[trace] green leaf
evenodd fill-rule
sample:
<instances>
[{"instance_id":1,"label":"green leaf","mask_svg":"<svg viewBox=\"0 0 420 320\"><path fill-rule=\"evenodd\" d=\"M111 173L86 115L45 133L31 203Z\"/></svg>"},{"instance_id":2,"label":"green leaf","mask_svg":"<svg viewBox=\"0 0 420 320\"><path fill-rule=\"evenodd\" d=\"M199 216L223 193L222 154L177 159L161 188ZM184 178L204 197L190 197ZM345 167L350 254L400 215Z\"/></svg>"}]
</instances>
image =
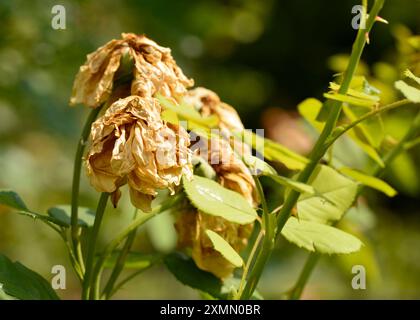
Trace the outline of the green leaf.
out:
<instances>
[{"instance_id":1,"label":"green leaf","mask_svg":"<svg viewBox=\"0 0 420 320\"><path fill-rule=\"evenodd\" d=\"M409 78L413 80L418 84L420 85L420 78L414 75L411 71L407 69L407 70L404 71L404 75Z\"/></svg>"},{"instance_id":2,"label":"green leaf","mask_svg":"<svg viewBox=\"0 0 420 320\"><path fill-rule=\"evenodd\" d=\"M301 193L305 193L313 195L316 193L315 189L311 186L307 184L296 181L292 179L277 175L268 175L269 177L279 184Z\"/></svg>"},{"instance_id":3,"label":"green leaf","mask_svg":"<svg viewBox=\"0 0 420 320\"><path fill-rule=\"evenodd\" d=\"M324 123L317 120L317 116L320 111L322 106L322 102L314 98L308 98L301 102L297 107L300 114L303 118L319 132L323 130L325 124Z\"/></svg>"},{"instance_id":4,"label":"green leaf","mask_svg":"<svg viewBox=\"0 0 420 320\"><path fill-rule=\"evenodd\" d=\"M379 147L383 139L383 133L381 129L376 126L372 126L372 122L370 123L364 122L357 125L353 130L360 132L363 137L369 144L375 148ZM357 121L358 117L355 112L354 107L353 109L348 106L344 105L342 109L347 118L352 122Z\"/></svg>"},{"instance_id":5,"label":"green leaf","mask_svg":"<svg viewBox=\"0 0 420 320\"><path fill-rule=\"evenodd\" d=\"M219 118L215 115L212 115L208 117L202 117L198 111L193 107L183 103L176 105L166 98L158 94L157 98L162 106L166 109L171 111L175 113L183 120L191 121L193 123L198 127L213 128L217 126L219 122ZM170 117L173 118L173 113Z\"/></svg>"},{"instance_id":6,"label":"green leaf","mask_svg":"<svg viewBox=\"0 0 420 320\"><path fill-rule=\"evenodd\" d=\"M52 288L49 282L41 276L18 262L13 262L4 255L0 254L0 279L1 289L6 294L15 298L23 300L59 300L58 296Z\"/></svg>"},{"instance_id":7,"label":"green leaf","mask_svg":"<svg viewBox=\"0 0 420 320\"><path fill-rule=\"evenodd\" d=\"M16 192L9 190L0 190L0 204L16 209L22 211L29 211L29 210L21 198Z\"/></svg>"},{"instance_id":8,"label":"green leaf","mask_svg":"<svg viewBox=\"0 0 420 320\"><path fill-rule=\"evenodd\" d=\"M331 226L309 221L299 220L294 217L290 217L281 232L286 239L300 247L313 252L317 252L325 254L346 254L359 251L363 243L359 239L349 234Z\"/></svg>"},{"instance_id":9,"label":"green leaf","mask_svg":"<svg viewBox=\"0 0 420 320\"><path fill-rule=\"evenodd\" d=\"M124 268L128 269L132 269L139 270L146 269L161 260L163 256L160 254L147 254L136 252L130 252L127 256L125 263ZM120 251L116 251L105 261L104 266L106 268L114 268L115 264L120 253Z\"/></svg>"},{"instance_id":10,"label":"green leaf","mask_svg":"<svg viewBox=\"0 0 420 320\"><path fill-rule=\"evenodd\" d=\"M44 222L49 223L49 222L61 225L60 221L54 218L44 215L30 211L25 204L20 196L16 192L9 190L0 190L0 205L4 205L12 208L17 210L17 213L29 217L33 219L38 219Z\"/></svg>"},{"instance_id":11,"label":"green leaf","mask_svg":"<svg viewBox=\"0 0 420 320\"><path fill-rule=\"evenodd\" d=\"M352 204L355 199L357 191L357 183L347 178L328 166L321 165L317 166L308 182L316 191L316 194L301 194L297 203L297 210L299 218L303 220L314 221L324 223L331 221L339 220L342 216Z\"/></svg>"},{"instance_id":12,"label":"green leaf","mask_svg":"<svg viewBox=\"0 0 420 320\"><path fill-rule=\"evenodd\" d=\"M164 258L164 262L170 272L182 283L193 288L207 293L216 298L223 299L227 297L221 293L223 285L222 281L212 274L208 272L202 270L197 267L192 259L179 254L180 253L172 253Z\"/></svg>"},{"instance_id":13,"label":"green leaf","mask_svg":"<svg viewBox=\"0 0 420 320\"><path fill-rule=\"evenodd\" d=\"M200 210L208 214L221 217L229 221L240 224L248 224L253 222L258 216L256 212L243 196L238 193L223 187L215 181L195 175L191 182L184 178L183 180L183 184L188 197L193 205Z\"/></svg>"},{"instance_id":14,"label":"green leaf","mask_svg":"<svg viewBox=\"0 0 420 320\"><path fill-rule=\"evenodd\" d=\"M363 99L337 93L329 94L331 93L324 93L325 98L337 101L346 103L357 106L365 107L370 109L377 105L377 101L372 100L368 99Z\"/></svg>"},{"instance_id":15,"label":"green leaf","mask_svg":"<svg viewBox=\"0 0 420 320\"><path fill-rule=\"evenodd\" d=\"M375 189L384 193L390 197L396 196L397 192L397 191L384 181L378 178L371 176L368 175L356 170L347 167L343 167L338 170L342 173L365 185Z\"/></svg>"},{"instance_id":16,"label":"green leaf","mask_svg":"<svg viewBox=\"0 0 420 320\"><path fill-rule=\"evenodd\" d=\"M349 96L350 96L363 100L370 100L375 102L379 102L380 98L379 96L365 93L366 92L358 90L350 88L349 87L347 94ZM338 92L340 85L334 82L330 82L330 86L329 84L330 89L336 92Z\"/></svg>"},{"instance_id":17,"label":"green leaf","mask_svg":"<svg viewBox=\"0 0 420 320\"><path fill-rule=\"evenodd\" d=\"M251 171L253 175L277 175L277 173L275 169L263 160L257 157L250 155L247 154L242 157L243 162L248 166L248 167Z\"/></svg>"},{"instance_id":18,"label":"green leaf","mask_svg":"<svg viewBox=\"0 0 420 320\"><path fill-rule=\"evenodd\" d=\"M409 85L403 81L401 80L395 82L395 88L401 91L404 96L412 102L416 103L420 103L420 90L416 88Z\"/></svg>"},{"instance_id":19,"label":"green leaf","mask_svg":"<svg viewBox=\"0 0 420 320\"><path fill-rule=\"evenodd\" d=\"M9 295L8 295L3 291L1 287L3 286L0 283L0 301L3 300L15 300L17 299L13 297Z\"/></svg>"},{"instance_id":20,"label":"green leaf","mask_svg":"<svg viewBox=\"0 0 420 320\"><path fill-rule=\"evenodd\" d=\"M211 230L206 230L205 232L211 241L215 250L221 254L224 258L236 267L240 267L243 266L243 261L241 257L230 245L227 241L223 239L220 235L215 232Z\"/></svg>"},{"instance_id":21,"label":"green leaf","mask_svg":"<svg viewBox=\"0 0 420 320\"><path fill-rule=\"evenodd\" d=\"M267 160L272 161L276 161L281 163L285 165L288 169L293 170L299 170L303 169L308 161L306 158L298 154L282 145L267 138L262 137L249 130L245 130L241 132L232 132L233 135L240 139L245 143L249 145L254 149L263 155Z\"/></svg>"},{"instance_id":22,"label":"green leaf","mask_svg":"<svg viewBox=\"0 0 420 320\"><path fill-rule=\"evenodd\" d=\"M60 205L48 209L47 213L51 217L55 219L61 226L68 227L71 225L71 205ZM91 209L84 207L79 207L78 214L78 222L79 226L84 227L92 227L94 223L95 213Z\"/></svg>"},{"instance_id":23,"label":"green leaf","mask_svg":"<svg viewBox=\"0 0 420 320\"><path fill-rule=\"evenodd\" d=\"M357 136L353 130L349 130L351 131L347 131L347 135L359 146L364 153L365 153L381 167L384 169L385 165L382 159L378 153L375 149L375 148L361 140Z\"/></svg>"}]
</instances>

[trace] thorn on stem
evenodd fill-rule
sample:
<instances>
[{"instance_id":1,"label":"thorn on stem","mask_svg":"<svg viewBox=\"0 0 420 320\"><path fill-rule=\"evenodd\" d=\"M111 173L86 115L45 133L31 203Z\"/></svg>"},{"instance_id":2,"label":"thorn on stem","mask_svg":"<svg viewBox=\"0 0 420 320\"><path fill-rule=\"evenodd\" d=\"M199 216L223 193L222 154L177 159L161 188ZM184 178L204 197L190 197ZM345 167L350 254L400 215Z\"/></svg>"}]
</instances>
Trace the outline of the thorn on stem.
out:
<instances>
[{"instance_id":1,"label":"thorn on stem","mask_svg":"<svg viewBox=\"0 0 420 320\"><path fill-rule=\"evenodd\" d=\"M389 24L389 22L383 18L379 16L376 16L375 19L375 21L387 24Z\"/></svg>"},{"instance_id":2,"label":"thorn on stem","mask_svg":"<svg viewBox=\"0 0 420 320\"><path fill-rule=\"evenodd\" d=\"M366 43L369 44L370 44L370 41L369 34L367 31L365 34Z\"/></svg>"}]
</instances>

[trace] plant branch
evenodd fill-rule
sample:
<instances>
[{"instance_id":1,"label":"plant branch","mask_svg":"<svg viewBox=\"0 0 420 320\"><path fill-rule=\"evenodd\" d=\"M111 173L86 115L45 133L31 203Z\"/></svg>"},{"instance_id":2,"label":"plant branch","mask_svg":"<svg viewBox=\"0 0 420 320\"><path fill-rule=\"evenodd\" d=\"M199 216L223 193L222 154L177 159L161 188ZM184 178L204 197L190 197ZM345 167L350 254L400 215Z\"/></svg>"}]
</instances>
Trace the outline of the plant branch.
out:
<instances>
[{"instance_id":1,"label":"plant branch","mask_svg":"<svg viewBox=\"0 0 420 320\"><path fill-rule=\"evenodd\" d=\"M248 299L252 295L253 291L248 291L257 286L253 281L259 281L255 276L255 274L261 273L265 265L264 261L268 260L268 256L270 253L275 240L274 228L275 222L275 214L270 214L264 194L264 192L258 177L255 177L256 188L260 199L263 212L263 225L262 225L264 236L262 246L260 250L260 255L263 254L262 258L256 260L252 268L249 279L248 279L244 288L240 296L240 299Z\"/></svg>"},{"instance_id":2,"label":"plant branch","mask_svg":"<svg viewBox=\"0 0 420 320\"><path fill-rule=\"evenodd\" d=\"M82 299L86 300L89 298L91 287L92 272L96 250L96 244L99 232L106 206L109 197L109 193L101 193L96 212L94 224L90 234L87 253L86 268L86 272L84 277L83 286Z\"/></svg>"},{"instance_id":3,"label":"plant branch","mask_svg":"<svg viewBox=\"0 0 420 320\"><path fill-rule=\"evenodd\" d=\"M133 244L136 236L137 228L129 234L119 255L116 262L112 272L108 281L104 288L103 295L105 299L109 299L113 290L115 284L124 267L126 259ZM137 209L136 207L133 217L135 219L137 215Z\"/></svg>"},{"instance_id":4,"label":"plant branch","mask_svg":"<svg viewBox=\"0 0 420 320\"><path fill-rule=\"evenodd\" d=\"M353 122L344 126L337 127L333 132L329 139L325 143L325 148L329 148L335 141L345 133L353 128L362 122L374 117L375 116L382 113L399 107L405 105L413 103L407 99L403 99L374 110L371 111L365 114Z\"/></svg>"},{"instance_id":5,"label":"plant branch","mask_svg":"<svg viewBox=\"0 0 420 320\"><path fill-rule=\"evenodd\" d=\"M126 238L136 229L141 225L145 223L152 218L158 214L176 205L183 197L179 194L178 195L172 196L166 201L158 205L149 213L145 213L141 214L132 222L115 238L106 246L95 265L94 269L92 273L92 280L94 291L90 293L97 298L99 295L99 283L106 259L112 254L123 241Z\"/></svg>"},{"instance_id":6,"label":"plant branch","mask_svg":"<svg viewBox=\"0 0 420 320\"><path fill-rule=\"evenodd\" d=\"M325 147L325 143L335 128L337 121L341 112L342 102L338 101L332 101L329 105L329 114L323 130L320 135L310 155L308 163L298 176L297 181L299 182L306 183L319 162L322 158L327 150ZM373 26L375 19L383 5L384 0L376 0L373 6L366 23L366 30L359 29L356 39L353 45L349 63L343 77L343 80L338 91L339 94L346 94L348 90L366 42L366 34L370 31ZM272 239L270 247L264 248L260 251L250 277L245 287L244 294L242 298L249 299L256 287L265 265L269 258L274 245L274 239ZM286 199L282 208L279 212L277 220L277 228L275 231L275 238L280 234L282 229L290 216L291 212L297 201L299 196L299 192L292 190Z\"/></svg>"},{"instance_id":7,"label":"plant branch","mask_svg":"<svg viewBox=\"0 0 420 320\"><path fill-rule=\"evenodd\" d=\"M81 168L83 156L85 148L86 142L88 139L91 130L91 126L97 117L102 107L103 106L91 110L91 111L85 123L78 143L74 161L73 178L72 185L71 208L71 236L74 253L76 259L84 274L84 265L80 242L79 239L80 233L78 223L78 203L80 183Z\"/></svg>"},{"instance_id":8,"label":"plant branch","mask_svg":"<svg viewBox=\"0 0 420 320\"><path fill-rule=\"evenodd\" d=\"M320 254L316 253L310 253L305 264L303 269L298 279L296 284L292 290L290 294L290 299L296 300L300 298L304 288L308 280L320 257ZM419 111L408 131L405 135L399 142L384 158L385 168L405 149L404 147L407 141L409 141L416 135L420 132L420 111ZM372 172L372 176L379 176L384 173L384 168L383 168L376 164ZM356 198L363 192L364 186L361 186L358 191Z\"/></svg>"}]
</instances>

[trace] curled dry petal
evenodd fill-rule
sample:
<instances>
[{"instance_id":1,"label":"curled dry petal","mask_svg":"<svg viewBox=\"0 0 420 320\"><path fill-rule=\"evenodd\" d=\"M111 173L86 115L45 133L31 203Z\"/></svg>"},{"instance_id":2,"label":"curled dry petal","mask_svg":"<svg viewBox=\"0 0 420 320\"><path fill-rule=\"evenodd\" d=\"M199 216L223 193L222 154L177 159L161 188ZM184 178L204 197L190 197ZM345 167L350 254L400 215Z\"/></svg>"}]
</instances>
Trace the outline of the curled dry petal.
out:
<instances>
[{"instance_id":1,"label":"curled dry petal","mask_svg":"<svg viewBox=\"0 0 420 320\"><path fill-rule=\"evenodd\" d=\"M130 75L132 72L131 94L146 97L151 97L158 93L168 97L180 99L187 89L186 88L193 85L193 81L185 76L171 55L170 49L162 47L157 44L143 35L137 35L130 33L122 33L122 39L112 40L92 53L87 55L87 61L80 68L74 82L72 94L70 101L71 105L81 103L93 108L97 107L109 99L112 93L115 81L117 80L115 76L120 67L122 56L128 56L134 63L133 71L129 70ZM124 97L124 95L115 98L119 98Z\"/></svg>"},{"instance_id":2,"label":"curled dry petal","mask_svg":"<svg viewBox=\"0 0 420 320\"><path fill-rule=\"evenodd\" d=\"M87 173L91 183L97 191L112 193L117 192L119 187L128 182L132 202L136 207L149 212L151 199L157 194L157 189L170 189L173 193L175 186L180 184L182 174L188 178L192 178L191 159L191 152L188 148L190 141L187 132L181 127L165 123L161 118L161 108L157 99L134 96L130 96L113 103L102 117L98 119L92 124L91 133L91 145L87 155L86 162Z\"/></svg>"}]
</instances>

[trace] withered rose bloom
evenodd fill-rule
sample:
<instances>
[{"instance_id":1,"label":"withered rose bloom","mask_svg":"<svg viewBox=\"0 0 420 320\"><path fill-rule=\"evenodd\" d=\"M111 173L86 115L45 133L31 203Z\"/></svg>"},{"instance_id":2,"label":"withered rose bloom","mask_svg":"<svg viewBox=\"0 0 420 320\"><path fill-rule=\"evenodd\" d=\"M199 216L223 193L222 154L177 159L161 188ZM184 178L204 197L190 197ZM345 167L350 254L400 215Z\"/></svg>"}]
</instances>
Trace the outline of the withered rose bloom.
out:
<instances>
[{"instance_id":1,"label":"withered rose bloom","mask_svg":"<svg viewBox=\"0 0 420 320\"><path fill-rule=\"evenodd\" d=\"M219 126L222 131L230 130L231 131L239 130L240 131L244 130L244 127L240 118L238 114L235 109L231 106L221 101L218 95L214 92L208 89L202 87L198 87L188 91L184 97L184 101L188 104L193 106L200 112L203 117L206 117L214 114L219 117Z\"/></svg>"},{"instance_id":2,"label":"withered rose bloom","mask_svg":"<svg viewBox=\"0 0 420 320\"><path fill-rule=\"evenodd\" d=\"M153 41L142 35L137 35L130 33L122 33L122 39L116 39L112 40L92 53L87 55L87 61L81 66L74 82L72 94L70 101L71 105L82 103L90 107L95 108L99 106L110 98L114 86L115 76L120 66L122 57L126 56L132 59L134 65L132 73L132 81L129 94L144 97L153 97L157 92L164 96L173 98L177 100L181 98L188 88L193 85L193 80L187 78L180 69L171 55L171 49L160 46Z\"/></svg>"},{"instance_id":3,"label":"withered rose bloom","mask_svg":"<svg viewBox=\"0 0 420 320\"><path fill-rule=\"evenodd\" d=\"M230 222L223 218L210 215L191 208L180 214L175 225L178 233L178 244L180 248L188 247L192 249L192 257L199 268L210 272L220 278L224 278L230 275L235 267L218 252L214 249L212 243L205 232L208 228L222 236L238 253L247 245L248 239L252 231L253 224L242 225ZM228 141L221 138L215 137L210 140L207 148L200 147L200 156L204 158L213 168L217 175L218 182L226 188L240 193L252 206L257 206L258 202L258 198L254 181L252 176L249 170L234 151Z\"/></svg>"},{"instance_id":4,"label":"withered rose bloom","mask_svg":"<svg viewBox=\"0 0 420 320\"><path fill-rule=\"evenodd\" d=\"M115 206L119 196L119 187L128 183L132 203L138 208L144 211L150 211L150 203L157 193L157 189L168 189L173 192L175 187L180 184L182 174L188 178L192 177L190 142L188 134L182 127L164 122L161 118L161 107L157 99L153 98L133 96L118 100L109 107L104 115L99 118L92 124L91 133L91 144L85 162L90 181L97 191L112 193L112 198Z\"/></svg>"},{"instance_id":5,"label":"withered rose bloom","mask_svg":"<svg viewBox=\"0 0 420 320\"><path fill-rule=\"evenodd\" d=\"M175 225L178 233L178 246L182 248L187 247L192 249L192 257L198 267L203 270L213 273L216 276L223 279L231 275L235 267L218 252L214 250L213 245L205 232L207 230L211 230L218 233L222 237L230 244L235 251L239 252L244 249L247 244L253 228L253 224L241 225L230 222L222 218L206 214L192 209L190 212L183 212L180 216Z\"/></svg>"}]
</instances>

